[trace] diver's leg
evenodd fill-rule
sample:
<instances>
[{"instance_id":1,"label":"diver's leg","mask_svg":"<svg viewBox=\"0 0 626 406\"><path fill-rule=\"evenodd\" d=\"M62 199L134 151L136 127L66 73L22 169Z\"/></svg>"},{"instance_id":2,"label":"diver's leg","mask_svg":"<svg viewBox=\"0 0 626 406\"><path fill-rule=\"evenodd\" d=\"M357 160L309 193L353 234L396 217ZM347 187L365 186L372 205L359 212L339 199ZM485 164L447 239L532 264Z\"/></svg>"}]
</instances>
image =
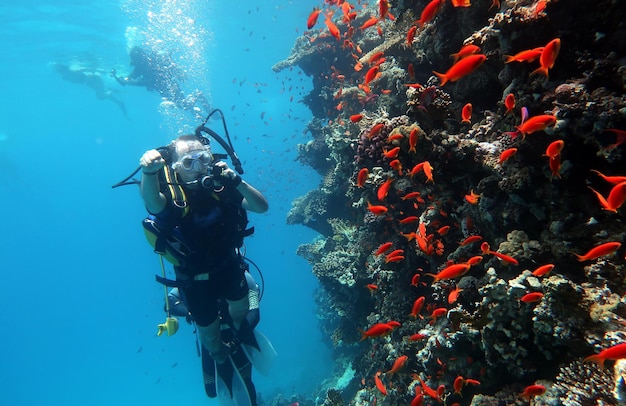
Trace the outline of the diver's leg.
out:
<instances>
[{"instance_id":1,"label":"diver's leg","mask_svg":"<svg viewBox=\"0 0 626 406\"><path fill-rule=\"evenodd\" d=\"M247 293L244 297L238 300L230 301L232 300L227 300L228 305L229 313L232 319L234 325L237 330L241 329L241 325L249 310L249 302Z\"/></svg>"},{"instance_id":2,"label":"diver's leg","mask_svg":"<svg viewBox=\"0 0 626 406\"><path fill-rule=\"evenodd\" d=\"M216 318L213 322L206 326L197 326L201 343L209 352L212 358L218 363L223 363L227 358L229 354L229 348L222 340L220 328L220 319Z\"/></svg>"}]
</instances>

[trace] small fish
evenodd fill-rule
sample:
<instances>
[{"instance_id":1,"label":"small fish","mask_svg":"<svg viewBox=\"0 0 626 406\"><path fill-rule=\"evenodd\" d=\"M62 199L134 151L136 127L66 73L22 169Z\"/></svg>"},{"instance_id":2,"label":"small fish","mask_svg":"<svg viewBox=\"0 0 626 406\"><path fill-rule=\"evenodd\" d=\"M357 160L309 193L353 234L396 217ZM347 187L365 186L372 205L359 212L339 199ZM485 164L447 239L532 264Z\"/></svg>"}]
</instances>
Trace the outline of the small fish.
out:
<instances>
[{"instance_id":1,"label":"small fish","mask_svg":"<svg viewBox=\"0 0 626 406\"><path fill-rule=\"evenodd\" d=\"M441 80L440 86L444 86L447 82L454 82L468 75L474 71L484 63L486 59L486 55L482 54L475 54L466 57L457 62L444 74L433 71L433 73Z\"/></svg>"},{"instance_id":2,"label":"small fish","mask_svg":"<svg viewBox=\"0 0 626 406\"><path fill-rule=\"evenodd\" d=\"M510 148L504 151L500 154L498 164L501 164L506 161L514 155L516 154L517 150L517 148Z\"/></svg>"},{"instance_id":3,"label":"small fish","mask_svg":"<svg viewBox=\"0 0 626 406\"><path fill-rule=\"evenodd\" d=\"M600 203L601 207L605 210L615 213L623 204L626 200L626 181L618 184L614 186L606 199L598 192L592 188L589 187L596 195Z\"/></svg>"},{"instance_id":4,"label":"small fish","mask_svg":"<svg viewBox=\"0 0 626 406\"><path fill-rule=\"evenodd\" d=\"M411 341L419 341L424 339L428 337L428 336L424 334L417 333L408 337L408 340Z\"/></svg>"},{"instance_id":5,"label":"small fish","mask_svg":"<svg viewBox=\"0 0 626 406\"><path fill-rule=\"evenodd\" d=\"M529 134L536 132L545 130L548 127L553 126L556 122L556 118L552 115L538 115L530 118L521 124L517 128L519 133L524 137Z\"/></svg>"},{"instance_id":6,"label":"small fish","mask_svg":"<svg viewBox=\"0 0 626 406\"><path fill-rule=\"evenodd\" d=\"M368 210L373 214L377 216L386 214L388 212L388 208L382 205L373 205L369 202L367 202L368 206Z\"/></svg>"},{"instance_id":7,"label":"small fish","mask_svg":"<svg viewBox=\"0 0 626 406\"><path fill-rule=\"evenodd\" d=\"M376 284L373 284L369 283L371 284L366 284L365 287L371 292L377 291L378 287Z\"/></svg>"},{"instance_id":8,"label":"small fish","mask_svg":"<svg viewBox=\"0 0 626 406\"><path fill-rule=\"evenodd\" d=\"M407 45L410 47L412 44L416 34L418 26L414 25L410 27L407 33L406 38ZM409 76L410 76L414 77L414 73L413 76L409 71Z\"/></svg>"},{"instance_id":9,"label":"small fish","mask_svg":"<svg viewBox=\"0 0 626 406\"><path fill-rule=\"evenodd\" d=\"M520 397L522 397L529 401L536 396L539 396L546 392L546 388L542 385L536 385L531 385L526 387L522 393L521 392Z\"/></svg>"},{"instance_id":10,"label":"small fish","mask_svg":"<svg viewBox=\"0 0 626 406\"><path fill-rule=\"evenodd\" d=\"M460 293L463 289L457 287L454 289L449 293L447 298L448 304L454 304L458 299Z\"/></svg>"},{"instance_id":11,"label":"small fish","mask_svg":"<svg viewBox=\"0 0 626 406\"><path fill-rule=\"evenodd\" d=\"M458 244L461 246L470 245L468 244L482 240L482 237L478 235L473 235L466 238Z\"/></svg>"},{"instance_id":12,"label":"small fish","mask_svg":"<svg viewBox=\"0 0 626 406\"><path fill-rule=\"evenodd\" d=\"M604 368L604 364L605 360L616 360L626 358L626 343L621 343L608 348L603 350L599 353L585 358L583 361L586 362L594 362L602 369Z\"/></svg>"},{"instance_id":13,"label":"small fish","mask_svg":"<svg viewBox=\"0 0 626 406\"><path fill-rule=\"evenodd\" d=\"M379 73L379 66L377 65L369 69L366 74L364 80L364 84L366 85L376 78Z\"/></svg>"},{"instance_id":14,"label":"small fish","mask_svg":"<svg viewBox=\"0 0 626 406\"><path fill-rule=\"evenodd\" d=\"M549 168L551 172L551 178L556 177L556 178L560 178L561 158L560 154L558 154L554 157L549 158Z\"/></svg>"},{"instance_id":15,"label":"small fish","mask_svg":"<svg viewBox=\"0 0 626 406\"><path fill-rule=\"evenodd\" d=\"M472 191L471 189L470 194L469 194L464 197L467 202L473 205L477 205L482 194L476 194L473 189Z\"/></svg>"},{"instance_id":16,"label":"small fish","mask_svg":"<svg viewBox=\"0 0 626 406\"><path fill-rule=\"evenodd\" d=\"M466 263L471 266L473 266L477 265L481 263L483 258L481 255L477 255L470 258Z\"/></svg>"},{"instance_id":17,"label":"small fish","mask_svg":"<svg viewBox=\"0 0 626 406\"><path fill-rule=\"evenodd\" d=\"M369 174L369 172L368 168L363 168L358 172L357 177L356 186L360 188L364 187L364 186Z\"/></svg>"},{"instance_id":18,"label":"small fish","mask_svg":"<svg viewBox=\"0 0 626 406\"><path fill-rule=\"evenodd\" d=\"M391 376L401 370L406 364L408 360L408 356L404 355L399 357L394 361L394 362L391 369L385 373L391 377Z\"/></svg>"},{"instance_id":19,"label":"small fish","mask_svg":"<svg viewBox=\"0 0 626 406\"><path fill-rule=\"evenodd\" d=\"M519 300L525 303L532 303L540 301L543 297L543 293L539 292L533 292L523 295Z\"/></svg>"},{"instance_id":20,"label":"small fish","mask_svg":"<svg viewBox=\"0 0 626 406\"><path fill-rule=\"evenodd\" d=\"M556 158L561 152L564 146L564 141L562 140L556 140L549 144L544 155L552 159L552 158Z\"/></svg>"},{"instance_id":21,"label":"small fish","mask_svg":"<svg viewBox=\"0 0 626 406\"><path fill-rule=\"evenodd\" d=\"M425 273L425 275L433 276L435 282L442 280L457 278L462 276L469 271L471 265L464 263L460 263L458 264L453 264L448 266L438 273L437 274Z\"/></svg>"},{"instance_id":22,"label":"small fish","mask_svg":"<svg viewBox=\"0 0 626 406\"><path fill-rule=\"evenodd\" d=\"M327 17L325 20L326 25L329 30L330 34L338 40L342 39L341 38L341 33L338 27L334 24L330 18L331 17Z\"/></svg>"},{"instance_id":23,"label":"small fish","mask_svg":"<svg viewBox=\"0 0 626 406\"><path fill-rule=\"evenodd\" d=\"M554 65L559 53L561 45L561 42L559 38L556 38L549 42L544 48L540 56L540 67L532 72L531 71L531 75L536 74L541 74L547 78L549 69L553 68Z\"/></svg>"},{"instance_id":24,"label":"small fish","mask_svg":"<svg viewBox=\"0 0 626 406\"><path fill-rule=\"evenodd\" d=\"M423 319L423 318L420 314L422 309L425 302L425 296L421 296L415 300L413 304L411 313L408 315L414 318L415 318L419 317Z\"/></svg>"},{"instance_id":25,"label":"small fish","mask_svg":"<svg viewBox=\"0 0 626 406\"><path fill-rule=\"evenodd\" d=\"M363 117L363 114L355 114L350 116L350 120L352 123L356 123L360 121Z\"/></svg>"},{"instance_id":26,"label":"small fish","mask_svg":"<svg viewBox=\"0 0 626 406\"><path fill-rule=\"evenodd\" d=\"M398 157L400 151L400 147L396 147L389 150L383 149L383 155L385 158L392 159L397 158L397 155Z\"/></svg>"},{"instance_id":27,"label":"small fish","mask_svg":"<svg viewBox=\"0 0 626 406\"><path fill-rule=\"evenodd\" d=\"M454 381L453 384L454 393L459 395L460 397L461 395L461 390L464 384L464 378L461 376L457 376Z\"/></svg>"},{"instance_id":28,"label":"small fish","mask_svg":"<svg viewBox=\"0 0 626 406\"><path fill-rule=\"evenodd\" d=\"M367 138L370 139L375 136L379 134L381 132L385 125L384 123L378 123L371 127L369 134L368 132Z\"/></svg>"},{"instance_id":29,"label":"small fish","mask_svg":"<svg viewBox=\"0 0 626 406\"><path fill-rule=\"evenodd\" d=\"M419 221L419 217L415 216L409 216L399 220L400 224L408 224L412 223L417 222Z\"/></svg>"},{"instance_id":30,"label":"small fish","mask_svg":"<svg viewBox=\"0 0 626 406\"><path fill-rule=\"evenodd\" d=\"M504 103L506 110L505 114L507 114L512 113L515 107L516 102L515 101L515 97L513 93L509 93L505 98Z\"/></svg>"},{"instance_id":31,"label":"small fish","mask_svg":"<svg viewBox=\"0 0 626 406\"><path fill-rule=\"evenodd\" d=\"M444 3L444 0L431 0L426 6L420 15L420 19L416 21L420 28L425 24L431 21L437 14L440 10Z\"/></svg>"},{"instance_id":32,"label":"small fish","mask_svg":"<svg viewBox=\"0 0 626 406\"><path fill-rule=\"evenodd\" d=\"M377 193L377 197L379 201L383 201L387 196L389 192L392 183L393 183L394 179L392 178L388 178L378 189Z\"/></svg>"},{"instance_id":33,"label":"small fish","mask_svg":"<svg viewBox=\"0 0 626 406\"><path fill-rule=\"evenodd\" d=\"M463 106L461 114L462 118L462 123L466 123L471 124L471 119L473 108L472 103L468 103Z\"/></svg>"},{"instance_id":34,"label":"small fish","mask_svg":"<svg viewBox=\"0 0 626 406\"><path fill-rule=\"evenodd\" d=\"M382 254L391 248L393 244L392 242L388 242L381 244L381 245L377 250L375 253L375 256L378 256Z\"/></svg>"},{"instance_id":35,"label":"small fish","mask_svg":"<svg viewBox=\"0 0 626 406\"><path fill-rule=\"evenodd\" d=\"M621 247L621 242L608 242L599 245L593 248L583 255L574 254L579 262L587 261L596 259L600 257L610 255Z\"/></svg>"},{"instance_id":36,"label":"small fish","mask_svg":"<svg viewBox=\"0 0 626 406\"><path fill-rule=\"evenodd\" d=\"M480 52L481 48L477 46L472 44L470 44L463 46L458 52L450 55L454 60L455 63L459 60L470 55L476 54L476 53Z\"/></svg>"},{"instance_id":37,"label":"small fish","mask_svg":"<svg viewBox=\"0 0 626 406\"><path fill-rule=\"evenodd\" d=\"M376 387L383 395L387 395L387 390L381 379L380 380L381 371L377 371L374 377Z\"/></svg>"},{"instance_id":38,"label":"small fish","mask_svg":"<svg viewBox=\"0 0 626 406\"><path fill-rule=\"evenodd\" d=\"M416 147L419 135L419 129L417 128L413 128L410 133L409 136L409 152L416 153Z\"/></svg>"},{"instance_id":39,"label":"small fish","mask_svg":"<svg viewBox=\"0 0 626 406\"><path fill-rule=\"evenodd\" d=\"M374 16L364 22L361 27L359 27L361 31L362 31L375 25L378 23L378 18Z\"/></svg>"},{"instance_id":40,"label":"small fish","mask_svg":"<svg viewBox=\"0 0 626 406\"><path fill-rule=\"evenodd\" d=\"M608 176L603 174L597 170L592 169L591 172L593 172L600 176L605 181L614 185L616 185L623 182L626 182L626 176Z\"/></svg>"},{"instance_id":41,"label":"small fish","mask_svg":"<svg viewBox=\"0 0 626 406\"><path fill-rule=\"evenodd\" d=\"M456 8L461 7L466 8L471 6L471 4L470 0L451 0L452 5Z\"/></svg>"},{"instance_id":42,"label":"small fish","mask_svg":"<svg viewBox=\"0 0 626 406\"><path fill-rule=\"evenodd\" d=\"M547 275L554 269L555 265L553 264L547 264L539 267L535 269L532 273L533 275L537 277L541 277Z\"/></svg>"},{"instance_id":43,"label":"small fish","mask_svg":"<svg viewBox=\"0 0 626 406\"><path fill-rule=\"evenodd\" d=\"M307 22L307 27L308 29L312 29L315 25L317 22L319 15L321 11L319 8L314 8L310 15L309 16Z\"/></svg>"},{"instance_id":44,"label":"small fish","mask_svg":"<svg viewBox=\"0 0 626 406\"><path fill-rule=\"evenodd\" d=\"M367 330L363 332L360 341L362 341L368 338L374 338L388 335L393 330L393 326L391 326L385 323L377 323Z\"/></svg>"},{"instance_id":45,"label":"small fish","mask_svg":"<svg viewBox=\"0 0 626 406\"><path fill-rule=\"evenodd\" d=\"M534 61L540 57L545 47L540 47L536 48L522 51L512 56L508 55L505 55L505 63L518 62L527 62L529 63Z\"/></svg>"}]
</instances>

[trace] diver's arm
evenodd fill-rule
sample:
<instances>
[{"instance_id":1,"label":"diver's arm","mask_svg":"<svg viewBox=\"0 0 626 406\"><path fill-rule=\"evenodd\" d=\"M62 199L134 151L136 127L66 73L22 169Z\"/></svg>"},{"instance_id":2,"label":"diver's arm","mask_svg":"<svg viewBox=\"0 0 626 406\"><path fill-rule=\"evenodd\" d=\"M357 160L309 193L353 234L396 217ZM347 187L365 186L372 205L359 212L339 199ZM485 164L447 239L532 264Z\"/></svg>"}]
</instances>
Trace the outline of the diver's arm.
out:
<instances>
[{"instance_id":1,"label":"diver's arm","mask_svg":"<svg viewBox=\"0 0 626 406\"><path fill-rule=\"evenodd\" d=\"M246 182L242 180L240 184L236 187L238 191L242 194L244 198L242 202L242 206L244 209L258 213L263 213L267 211L269 206L267 201L265 197L255 188L250 185Z\"/></svg>"},{"instance_id":2,"label":"diver's arm","mask_svg":"<svg viewBox=\"0 0 626 406\"><path fill-rule=\"evenodd\" d=\"M158 173L163 167L166 164L161 155L157 150L153 149L148 151L141 157L140 162L142 169L142 178L140 188L140 192L145 204L146 208L150 213L155 214L159 213L165 208L167 200L164 194L160 192L160 187L158 177Z\"/></svg>"}]
</instances>

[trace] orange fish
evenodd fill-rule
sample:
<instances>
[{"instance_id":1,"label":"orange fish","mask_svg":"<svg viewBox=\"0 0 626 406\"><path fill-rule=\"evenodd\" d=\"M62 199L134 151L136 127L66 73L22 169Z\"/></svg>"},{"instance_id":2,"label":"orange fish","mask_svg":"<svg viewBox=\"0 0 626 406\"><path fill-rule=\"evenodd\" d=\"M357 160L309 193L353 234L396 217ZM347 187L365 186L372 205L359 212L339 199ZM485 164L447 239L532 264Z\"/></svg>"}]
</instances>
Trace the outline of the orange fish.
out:
<instances>
[{"instance_id":1,"label":"orange fish","mask_svg":"<svg viewBox=\"0 0 626 406\"><path fill-rule=\"evenodd\" d=\"M505 114L512 113L514 108L515 108L515 97L513 93L509 93L505 98L504 103L506 110Z\"/></svg>"},{"instance_id":2,"label":"orange fish","mask_svg":"<svg viewBox=\"0 0 626 406\"><path fill-rule=\"evenodd\" d=\"M451 0L452 4L455 8L458 7L462 7L466 8L471 6L470 0Z\"/></svg>"},{"instance_id":3,"label":"orange fish","mask_svg":"<svg viewBox=\"0 0 626 406\"><path fill-rule=\"evenodd\" d=\"M516 62L528 62L528 63L532 62L540 57L545 47L540 47L536 48L522 51L512 56L510 55L505 55L505 63Z\"/></svg>"},{"instance_id":4,"label":"orange fish","mask_svg":"<svg viewBox=\"0 0 626 406\"><path fill-rule=\"evenodd\" d=\"M370 328L366 331L362 332L362 336L360 342L368 338L374 338L388 335L393 330L393 326L391 326L385 323L377 323Z\"/></svg>"},{"instance_id":5,"label":"orange fish","mask_svg":"<svg viewBox=\"0 0 626 406\"><path fill-rule=\"evenodd\" d=\"M623 204L626 200L626 182L621 182L613 187L609 195L606 199L598 192L594 189L590 188L596 195L603 209L612 212L616 212Z\"/></svg>"},{"instance_id":6,"label":"orange fish","mask_svg":"<svg viewBox=\"0 0 626 406\"><path fill-rule=\"evenodd\" d=\"M531 75L536 74L543 74L547 79L549 70L553 67L560 50L561 43L560 39L556 38L549 42L544 48L540 56L540 67L531 73Z\"/></svg>"},{"instance_id":7,"label":"orange fish","mask_svg":"<svg viewBox=\"0 0 626 406\"><path fill-rule=\"evenodd\" d=\"M364 186L369 174L369 170L367 168L363 168L358 172L356 186L360 188L364 187Z\"/></svg>"},{"instance_id":8,"label":"orange fish","mask_svg":"<svg viewBox=\"0 0 626 406\"><path fill-rule=\"evenodd\" d=\"M402 169L402 165L400 161L397 159L392 160L389 164L393 170L394 169L397 173L398 172L399 177L400 175L401 177L403 173Z\"/></svg>"},{"instance_id":9,"label":"orange fish","mask_svg":"<svg viewBox=\"0 0 626 406\"><path fill-rule=\"evenodd\" d=\"M468 245L474 242L476 242L482 240L482 237L478 235L473 235L466 238L462 241L461 241L459 245L462 246Z\"/></svg>"},{"instance_id":10,"label":"orange fish","mask_svg":"<svg viewBox=\"0 0 626 406\"><path fill-rule=\"evenodd\" d=\"M539 292L533 292L523 295L519 300L525 303L531 303L540 301L543 297L543 293Z\"/></svg>"},{"instance_id":11,"label":"orange fish","mask_svg":"<svg viewBox=\"0 0 626 406\"><path fill-rule=\"evenodd\" d=\"M514 258L508 255L493 251L489 251L489 253L506 262L509 263L516 265L518 265L518 261Z\"/></svg>"},{"instance_id":12,"label":"orange fish","mask_svg":"<svg viewBox=\"0 0 626 406\"><path fill-rule=\"evenodd\" d=\"M450 265L435 275L436 274L426 273L425 274L433 277L434 281L432 282L437 282L441 280L451 279L456 278L462 276L469 271L471 265L464 263L454 264Z\"/></svg>"},{"instance_id":13,"label":"orange fish","mask_svg":"<svg viewBox=\"0 0 626 406\"><path fill-rule=\"evenodd\" d=\"M371 129L367 136L368 139L372 139L371 138L377 135L381 132L385 125L384 123L376 123Z\"/></svg>"},{"instance_id":14,"label":"orange fish","mask_svg":"<svg viewBox=\"0 0 626 406\"><path fill-rule=\"evenodd\" d=\"M435 323L437 319L437 318L445 316L447 314L448 310L447 308L438 308L434 309L429 317L430 318L433 320L430 322Z\"/></svg>"},{"instance_id":15,"label":"orange fish","mask_svg":"<svg viewBox=\"0 0 626 406\"><path fill-rule=\"evenodd\" d=\"M397 257L403 255L404 251L403 249L397 249L386 255L386 261L384 262L390 262L389 260L392 258Z\"/></svg>"},{"instance_id":16,"label":"orange fish","mask_svg":"<svg viewBox=\"0 0 626 406\"><path fill-rule=\"evenodd\" d=\"M408 340L411 341L419 341L425 339L423 338L427 338L427 335L418 333L417 333L408 337Z\"/></svg>"},{"instance_id":17,"label":"orange fish","mask_svg":"<svg viewBox=\"0 0 626 406\"><path fill-rule=\"evenodd\" d=\"M420 296L420 297L416 299L412 307L412 310L410 314L411 317L416 318L418 317L423 318L420 314L422 309L425 302L425 298L424 296Z\"/></svg>"},{"instance_id":18,"label":"orange fish","mask_svg":"<svg viewBox=\"0 0 626 406\"><path fill-rule=\"evenodd\" d=\"M374 16L367 20L366 20L360 28L362 31L373 26L378 22L378 18Z\"/></svg>"},{"instance_id":19,"label":"orange fish","mask_svg":"<svg viewBox=\"0 0 626 406\"><path fill-rule=\"evenodd\" d=\"M461 114L462 118L462 123L466 123L470 124L471 123L471 119L473 108L472 103L468 103L463 106Z\"/></svg>"},{"instance_id":20,"label":"orange fish","mask_svg":"<svg viewBox=\"0 0 626 406\"><path fill-rule=\"evenodd\" d=\"M456 62L461 59L470 55L476 54L476 53L480 52L481 48L477 46L472 44L470 44L463 46L458 52L450 55L454 60L454 62Z\"/></svg>"},{"instance_id":21,"label":"orange fish","mask_svg":"<svg viewBox=\"0 0 626 406\"><path fill-rule=\"evenodd\" d=\"M420 15L420 19L416 21L420 28L425 24L429 22L434 18L441 8L444 3L444 0L431 0L426 6Z\"/></svg>"},{"instance_id":22,"label":"orange fish","mask_svg":"<svg viewBox=\"0 0 626 406\"><path fill-rule=\"evenodd\" d=\"M472 190L471 190L469 195L465 195L465 200L469 203L473 205L477 205L479 200L482 195L483 194L477 194Z\"/></svg>"},{"instance_id":23,"label":"orange fish","mask_svg":"<svg viewBox=\"0 0 626 406\"><path fill-rule=\"evenodd\" d=\"M410 27L407 33L406 38L407 45L410 47L412 44L416 34L417 30L417 26L414 25ZM415 76L410 74L411 77Z\"/></svg>"},{"instance_id":24,"label":"orange fish","mask_svg":"<svg viewBox=\"0 0 626 406\"><path fill-rule=\"evenodd\" d=\"M499 159L498 164L501 164L507 160L511 157L517 152L517 148L509 148L501 153Z\"/></svg>"},{"instance_id":25,"label":"orange fish","mask_svg":"<svg viewBox=\"0 0 626 406\"><path fill-rule=\"evenodd\" d=\"M417 153L416 152L416 146L418 139L419 134L418 133L418 128L413 128L410 133L409 136L409 152Z\"/></svg>"},{"instance_id":26,"label":"orange fish","mask_svg":"<svg viewBox=\"0 0 626 406\"><path fill-rule=\"evenodd\" d=\"M419 221L419 217L415 216L409 216L399 220L400 223L403 224L408 224L412 223L417 222Z\"/></svg>"},{"instance_id":27,"label":"orange fish","mask_svg":"<svg viewBox=\"0 0 626 406\"><path fill-rule=\"evenodd\" d=\"M470 258L466 263L471 266L473 266L477 265L482 262L483 257L481 255L477 255Z\"/></svg>"},{"instance_id":28,"label":"orange fish","mask_svg":"<svg viewBox=\"0 0 626 406\"><path fill-rule=\"evenodd\" d=\"M558 154L554 157L549 158L549 167L551 171L551 178L553 177L560 178L561 157L560 154Z\"/></svg>"},{"instance_id":29,"label":"orange fish","mask_svg":"<svg viewBox=\"0 0 626 406\"><path fill-rule=\"evenodd\" d=\"M383 155L385 158L392 159L397 158L398 155L400 151L400 147L396 147L390 150L383 149Z\"/></svg>"},{"instance_id":30,"label":"orange fish","mask_svg":"<svg viewBox=\"0 0 626 406\"><path fill-rule=\"evenodd\" d=\"M471 73L479 67L486 60L486 56L483 54L475 54L466 57L457 62L444 74L433 71L434 74L439 78L441 82L440 86L444 86L447 82L454 82Z\"/></svg>"},{"instance_id":31,"label":"orange fish","mask_svg":"<svg viewBox=\"0 0 626 406\"><path fill-rule=\"evenodd\" d=\"M308 29L312 29L315 25L317 22L318 17L321 11L319 8L314 8L310 15L309 16L307 22L307 27Z\"/></svg>"},{"instance_id":32,"label":"orange fish","mask_svg":"<svg viewBox=\"0 0 626 406\"><path fill-rule=\"evenodd\" d=\"M533 275L537 277L541 277L546 275L548 274L554 269L555 265L553 264L547 264L539 267L532 272Z\"/></svg>"},{"instance_id":33,"label":"orange fish","mask_svg":"<svg viewBox=\"0 0 626 406\"><path fill-rule=\"evenodd\" d=\"M383 395L387 395L387 390L381 379L380 380L381 371L377 371L374 377L375 383L375 384L377 388Z\"/></svg>"},{"instance_id":34,"label":"orange fish","mask_svg":"<svg viewBox=\"0 0 626 406\"><path fill-rule=\"evenodd\" d=\"M623 182L626 182L626 176L609 176L605 175L598 171L592 169L591 171L599 175L604 180L611 184L616 185Z\"/></svg>"},{"instance_id":35,"label":"orange fish","mask_svg":"<svg viewBox=\"0 0 626 406\"><path fill-rule=\"evenodd\" d=\"M593 260L603 256L610 255L621 247L621 242L608 242L597 246L593 248L583 255L574 254L577 258L577 260L581 262L586 261Z\"/></svg>"},{"instance_id":36,"label":"orange fish","mask_svg":"<svg viewBox=\"0 0 626 406\"><path fill-rule=\"evenodd\" d=\"M377 76L379 72L379 66L375 65L367 71L366 76L365 74L364 84L368 84L377 77Z\"/></svg>"},{"instance_id":37,"label":"orange fish","mask_svg":"<svg viewBox=\"0 0 626 406\"><path fill-rule=\"evenodd\" d=\"M440 227L437 231L437 233L442 236L447 234L450 229L450 226L448 225Z\"/></svg>"},{"instance_id":38,"label":"orange fish","mask_svg":"<svg viewBox=\"0 0 626 406\"><path fill-rule=\"evenodd\" d=\"M375 253L376 256L378 256L390 249L393 244L392 242L387 242L385 243L384 243L379 247Z\"/></svg>"},{"instance_id":39,"label":"orange fish","mask_svg":"<svg viewBox=\"0 0 626 406\"><path fill-rule=\"evenodd\" d=\"M408 356L404 355L399 357L394 361L392 368L390 370L386 372L390 377L394 374L401 370L406 364L408 360Z\"/></svg>"},{"instance_id":40,"label":"orange fish","mask_svg":"<svg viewBox=\"0 0 626 406\"><path fill-rule=\"evenodd\" d=\"M626 358L626 343L621 343L608 348L604 350L597 354L589 356L582 361L587 362L593 362L599 365L600 368L603 369L605 360L616 360Z\"/></svg>"},{"instance_id":41,"label":"orange fish","mask_svg":"<svg viewBox=\"0 0 626 406\"><path fill-rule=\"evenodd\" d=\"M378 62L384 56L384 52L380 51L375 53L369 58L369 64L374 64Z\"/></svg>"},{"instance_id":42,"label":"orange fish","mask_svg":"<svg viewBox=\"0 0 626 406\"><path fill-rule=\"evenodd\" d=\"M409 78L413 81L415 80L415 76L414 65L411 63L409 63L407 67L407 72L409 76Z\"/></svg>"},{"instance_id":43,"label":"orange fish","mask_svg":"<svg viewBox=\"0 0 626 406\"><path fill-rule=\"evenodd\" d=\"M447 298L448 304L454 304L457 300L459 295L462 290L461 288L457 287L451 291L450 291Z\"/></svg>"},{"instance_id":44,"label":"orange fish","mask_svg":"<svg viewBox=\"0 0 626 406\"><path fill-rule=\"evenodd\" d=\"M352 123L356 123L360 121L363 117L363 115L361 114L355 114L350 116L350 120Z\"/></svg>"},{"instance_id":45,"label":"orange fish","mask_svg":"<svg viewBox=\"0 0 626 406\"><path fill-rule=\"evenodd\" d=\"M388 178L378 189L377 194L378 200L382 201L387 197L390 187L393 182L394 178Z\"/></svg>"},{"instance_id":46,"label":"orange fish","mask_svg":"<svg viewBox=\"0 0 626 406\"><path fill-rule=\"evenodd\" d=\"M453 384L454 393L459 395L460 397L461 395L461 390L464 384L464 378L461 376L457 376L454 381Z\"/></svg>"},{"instance_id":47,"label":"orange fish","mask_svg":"<svg viewBox=\"0 0 626 406\"><path fill-rule=\"evenodd\" d=\"M340 31L337 26L333 23L329 16L325 19L325 23L329 31L332 36L339 40L341 39L341 35Z\"/></svg>"},{"instance_id":48,"label":"orange fish","mask_svg":"<svg viewBox=\"0 0 626 406\"><path fill-rule=\"evenodd\" d=\"M400 198L403 200L408 200L421 197L420 196L420 192L411 192Z\"/></svg>"},{"instance_id":49,"label":"orange fish","mask_svg":"<svg viewBox=\"0 0 626 406\"><path fill-rule=\"evenodd\" d=\"M421 164L423 164L422 168L427 179L427 182L430 182L434 183L432 171L433 169L429 161L425 161Z\"/></svg>"},{"instance_id":50,"label":"orange fish","mask_svg":"<svg viewBox=\"0 0 626 406\"><path fill-rule=\"evenodd\" d=\"M542 385L530 385L529 387L528 385L520 395L522 397L529 401L535 396L539 396L546 392L546 388Z\"/></svg>"},{"instance_id":51,"label":"orange fish","mask_svg":"<svg viewBox=\"0 0 626 406\"><path fill-rule=\"evenodd\" d=\"M367 202L368 206L368 210L373 214L377 216L386 214L388 212L388 208L384 206L380 205L373 205L369 202Z\"/></svg>"},{"instance_id":52,"label":"orange fish","mask_svg":"<svg viewBox=\"0 0 626 406\"><path fill-rule=\"evenodd\" d=\"M549 144L544 155L550 158L556 158L561 152L564 146L564 141L562 140L558 140Z\"/></svg>"},{"instance_id":53,"label":"orange fish","mask_svg":"<svg viewBox=\"0 0 626 406\"><path fill-rule=\"evenodd\" d=\"M411 281L411 285L417 287L418 287L419 280L420 278L420 274L416 274L418 273L414 274Z\"/></svg>"},{"instance_id":54,"label":"orange fish","mask_svg":"<svg viewBox=\"0 0 626 406\"><path fill-rule=\"evenodd\" d=\"M366 284L365 287L368 288L369 291L372 292L378 289L378 286L375 284Z\"/></svg>"},{"instance_id":55,"label":"orange fish","mask_svg":"<svg viewBox=\"0 0 626 406\"><path fill-rule=\"evenodd\" d=\"M552 115L538 115L530 118L521 124L517 128L519 133L524 137L529 134L536 132L545 130L547 127L552 126L556 123L556 117Z\"/></svg>"}]
</instances>

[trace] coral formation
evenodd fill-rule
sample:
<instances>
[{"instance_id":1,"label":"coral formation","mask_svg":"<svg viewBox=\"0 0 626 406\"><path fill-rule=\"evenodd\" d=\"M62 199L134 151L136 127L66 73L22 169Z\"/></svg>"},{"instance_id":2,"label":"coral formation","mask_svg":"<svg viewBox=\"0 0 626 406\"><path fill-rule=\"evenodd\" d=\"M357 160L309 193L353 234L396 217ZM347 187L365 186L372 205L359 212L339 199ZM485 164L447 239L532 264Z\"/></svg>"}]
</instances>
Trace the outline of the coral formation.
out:
<instances>
[{"instance_id":1,"label":"coral formation","mask_svg":"<svg viewBox=\"0 0 626 406\"><path fill-rule=\"evenodd\" d=\"M313 79L313 90L303 101L315 115L308 127L313 140L299 147L300 159L324 177L319 188L294 201L287 222L312 227L321 236L299 248L298 253L308 260L321 285L317 300L322 330L336 350L337 376L322 385L315 404L392 405L423 401L427 404L524 404L567 405L624 403L624 361L608 360L605 372L582 359L626 340L626 265L624 247L580 260L585 253L605 242L625 242L623 183L626 179L623 144L626 140L626 24L626 10L614 1L550 0L495 1L477 0L456 8L459 1L379 1L351 9L329 0L324 6L341 33L337 39L326 28L304 32L288 59L275 65L275 71L296 65ZM471 102L474 108L468 123L461 120L461 108ZM536 52L531 61L522 61L521 51ZM555 141L564 141L556 153L548 147ZM485 56L463 60L461 53ZM479 66L466 67L474 59Z\"/></svg>"}]
</instances>

